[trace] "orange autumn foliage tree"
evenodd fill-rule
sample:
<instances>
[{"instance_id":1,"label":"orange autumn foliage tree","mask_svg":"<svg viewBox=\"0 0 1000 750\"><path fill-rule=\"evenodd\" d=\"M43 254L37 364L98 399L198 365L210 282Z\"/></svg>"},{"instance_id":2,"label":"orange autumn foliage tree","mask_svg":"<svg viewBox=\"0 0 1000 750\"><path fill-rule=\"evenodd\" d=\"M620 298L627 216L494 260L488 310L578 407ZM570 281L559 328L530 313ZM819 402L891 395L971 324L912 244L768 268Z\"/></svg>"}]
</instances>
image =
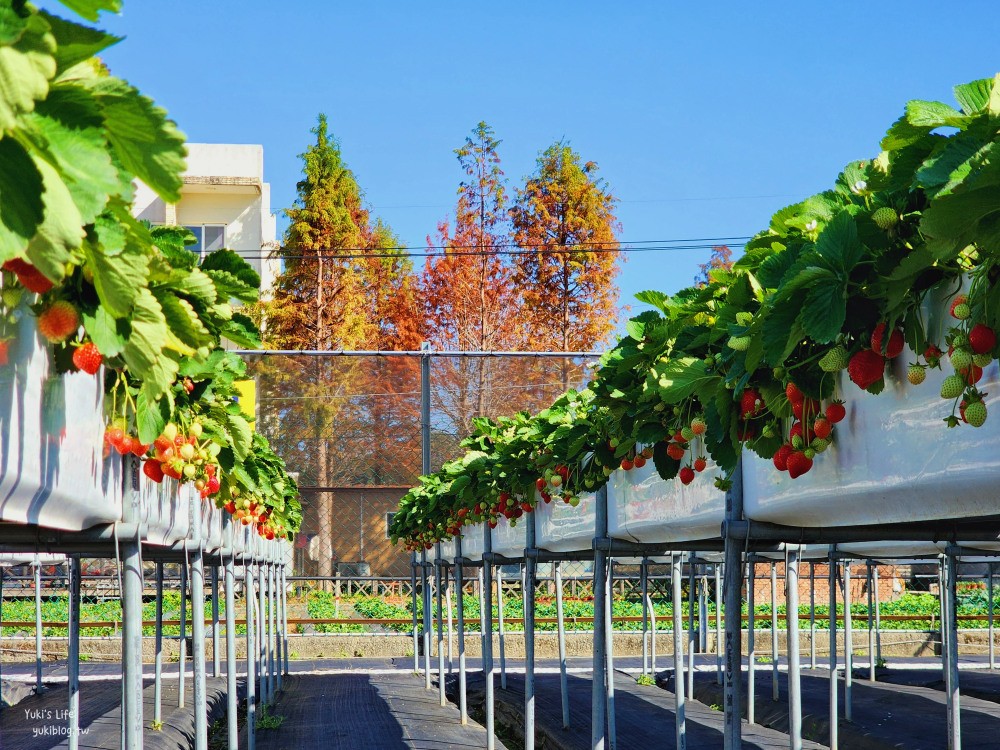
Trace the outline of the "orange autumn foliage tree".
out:
<instances>
[{"instance_id":1,"label":"orange autumn foliage tree","mask_svg":"<svg viewBox=\"0 0 1000 750\"><path fill-rule=\"evenodd\" d=\"M516 280L524 295L526 318L532 332L527 349L564 351L589 350L604 344L616 326L618 291L614 281L619 271L619 224L614 211L616 200L602 179L596 178L597 166L594 162L583 163L580 156L561 140L542 152L537 161L536 172L527 179L524 188L519 190L511 212L515 244L526 251L515 256Z\"/></svg>"}]
</instances>

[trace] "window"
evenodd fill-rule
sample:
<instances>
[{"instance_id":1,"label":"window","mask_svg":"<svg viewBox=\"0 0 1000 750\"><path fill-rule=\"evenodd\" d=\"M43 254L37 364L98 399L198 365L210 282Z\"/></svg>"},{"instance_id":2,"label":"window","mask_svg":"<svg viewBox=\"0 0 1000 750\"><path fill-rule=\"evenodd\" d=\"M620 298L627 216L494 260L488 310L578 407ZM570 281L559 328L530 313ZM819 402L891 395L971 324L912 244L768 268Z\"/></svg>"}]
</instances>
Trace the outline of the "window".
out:
<instances>
[{"instance_id":1,"label":"window","mask_svg":"<svg viewBox=\"0 0 1000 750\"><path fill-rule=\"evenodd\" d=\"M385 515L385 536L387 539L390 538L390 530L394 516L395 516L395 512L386 512Z\"/></svg>"},{"instance_id":2,"label":"window","mask_svg":"<svg viewBox=\"0 0 1000 750\"><path fill-rule=\"evenodd\" d=\"M196 243L187 246L187 249L200 256L225 248L225 225L217 225L207 224L205 225L188 225L184 227L192 232L196 239Z\"/></svg>"}]
</instances>

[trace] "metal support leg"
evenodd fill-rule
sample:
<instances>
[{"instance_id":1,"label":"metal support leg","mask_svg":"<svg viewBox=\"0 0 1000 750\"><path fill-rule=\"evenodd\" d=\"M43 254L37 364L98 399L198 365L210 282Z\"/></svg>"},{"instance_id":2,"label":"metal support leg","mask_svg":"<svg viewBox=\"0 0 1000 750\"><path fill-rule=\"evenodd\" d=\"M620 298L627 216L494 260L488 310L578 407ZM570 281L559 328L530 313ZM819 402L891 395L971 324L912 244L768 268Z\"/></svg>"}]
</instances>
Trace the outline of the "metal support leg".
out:
<instances>
[{"instance_id":1,"label":"metal support leg","mask_svg":"<svg viewBox=\"0 0 1000 750\"><path fill-rule=\"evenodd\" d=\"M563 595L561 571L561 563L555 562L554 568L557 626L558 653L560 665L560 686L563 728L567 730L570 726L569 697L568 691L566 645L563 604Z\"/></svg>"},{"instance_id":2,"label":"metal support leg","mask_svg":"<svg viewBox=\"0 0 1000 750\"><path fill-rule=\"evenodd\" d=\"M960 690L958 664L957 619L956 597L957 567L955 555L950 552L944 558L945 598L947 614L947 625L943 621L942 626L948 628L948 640L946 652L946 680L948 721L948 750L961 750Z\"/></svg>"},{"instance_id":3,"label":"metal support leg","mask_svg":"<svg viewBox=\"0 0 1000 750\"><path fill-rule=\"evenodd\" d=\"M535 624L534 612L535 606L536 559L526 555L525 564L525 584L523 590L525 669L524 692L524 750L534 750L535 744L535 651L534 646ZM527 544L529 548L534 548L533 517L528 517Z\"/></svg>"},{"instance_id":4,"label":"metal support leg","mask_svg":"<svg viewBox=\"0 0 1000 750\"><path fill-rule=\"evenodd\" d=\"M725 634L724 725L724 750L739 750L742 746L741 674L742 650L742 573L743 569L742 548L725 534L723 595L726 613ZM742 470L741 462L737 462L725 500L725 524L740 521L743 517Z\"/></svg>"},{"instance_id":5,"label":"metal support leg","mask_svg":"<svg viewBox=\"0 0 1000 750\"><path fill-rule=\"evenodd\" d=\"M672 590L674 670L675 714L675 743L677 750L686 750L685 695L683 641L682 635L683 627L681 606L682 598L681 578L682 574L682 557L678 554L673 554L671 558L672 572L671 576Z\"/></svg>"},{"instance_id":6,"label":"metal support leg","mask_svg":"<svg viewBox=\"0 0 1000 750\"><path fill-rule=\"evenodd\" d=\"M715 568L715 638L716 664L716 681L717 685L723 685L723 647L722 624L722 589L721 566L716 563Z\"/></svg>"},{"instance_id":7,"label":"metal support leg","mask_svg":"<svg viewBox=\"0 0 1000 750\"><path fill-rule=\"evenodd\" d=\"M866 564L867 609L868 641L869 673L869 682L876 682L875 636L874 622L873 569L870 559Z\"/></svg>"},{"instance_id":8,"label":"metal support leg","mask_svg":"<svg viewBox=\"0 0 1000 750\"><path fill-rule=\"evenodd\" d=\"M703 569L699 580L698 599L698 653L705 654L708 650L708 578Z\"/></svg>"},{"instance_id":9,"label":"metal support leg","mask_svg":"<svg viewBox=\"0 0 1000 750\"><path fill-rule=\"evenodd\" d=\"M211 565L211 593L212 603L211 607L212 623L212 676L217 679L220 675L221 668L220 655L220 649L219 580L219 570L217 565Z\"/></svg>"},{"instance_id":10,"label":"metal support leg","mask_svg":"<svg viewBox=\"0 0 1000 750\"><path fill-rule=\"evenodd\" d=\"M276 674L277 670L276 655L278 638L277 629L277 604L275 572L273 563L269 563L265 568L266 572L268 593L267 597L268 611L268 626L266 643L267 647L268 689L268 697L273 703L276 690Z\"/></svg>"},{"instance_id":11,"label":"metal support leg","mask_svg":"<svg viewBox=\"0 0 1000 750\"><path fill-rule=\"evenodd\" d=\"M430 643L430 636L432 625L430 596L428 576L426 551L421 551L421 581L422 603L422 638L423 654L424 686L426 690L431 690Z\"/></svg>"},{"instance_id":12,"label":"metal support leg","mask_svg":"<svg viewBox=\"0 0 1000 750\"><path fill-rule=\"evenodd\" d=\"M595 550L593 590L594 594L592 692L592 705L591 709L592 723L591 748L595 750L605 750L605 733L607 702L607 687L606 676L607 622L604 616L607 593L607 556L603 550Z\"/></svg>"},{"instance_id":13,"label":"metal support leg","mask_svg":"<svg viewBox=\"0 0 1000 750\"><path fill-rule=\"evenodd\" d=\"M688 650L687 695L693 699L694 690L695 656L698 649L698 644L695 626L695 615L698 598L697 590L698 584L695 572L695 556L693 552L689 555L688 592Z\"/></svg>"},{"instance_id":14,"label":"metal support leg","mask_svg":"<svg viewBox=\"0 0 1000 750\"><path fill-rule=\"evenodd\" d=\"M231 558L225 561L224 570L226 654L227 708L227 728L228 750L238 750L238 710L235 613L235 567L234 562Z\"/></svg>"},{"instance_id":15,"label":"metal support leg","mask_svg":"<svg viewBox=\"0 0 1000 750\"><path fill-rule=\"evenodd\" d=\"M492 564L488 561L491 554L491 537L489 525L484 525L484 552L483 575L480 588L483 604L482 610L484 639L484 669L486 673L486 724L487 750L494 750L495 746L495 670L493 656L493 635L492 601L493 597Z\"/></svg>"},{"instance_id":16,"label":"metal support leg","mask_svg":"<svg viewBox=\"0 0 1000 750\"><path fill-rule=\"evenodd\" d=\"M138 539L124 541L120 546L124 570L122 583L123 605L122 649L123 683L124 750L141 750L143 743L143 691L142 668L142 601L143 585L140 543Z\"/></svg>"},{"instance_id":17,"label":"metal support leg","mask_svg":"<svg viewBox=\"0 0 1000 750\"><path fill-rule=\"evenodd\" d=\"M851 581L851 561L844 562L844 625L845 659L844 704L844 716L846 721L852 721L852 694L853 672L853 635L851 606L852 602Z\"/></svg>"},{"instance_id":18,"label":"metal support leg","mask_svg":"<svg viewBox=\"0 0 1000 750\"><path fill-rule=\"evenodd\" d=\"M492 632L492 616L491 611L487 608L486 601L484 579L484 570L486 566L485 564L477 570L478 593L479 601L480 621L481 661L485 673L486 670L486 656L487 650L486 646L487 632Z\"/></svg>"},{"instance_id":19,"label":"metal support leg","mask_svg":"<svg viewBox=\"0 0 1000 750\"><path fill-rule=\"evenodd\" d=\"M830 750L837 750L838 746L839 722L837 656L837 564L833 548L831 548L829 559L828 586L829 598L829 638L830 642L829 655L830 684L829 695L829 714L828 719L830 728L829 743Z\"/></svg>"},{"instance_id":20,"label":"metal support leg","mask_svg":"<svg viewBox=\"0 0 1000 750\"><path fill-rule=\"evenodd\" d=\"M456 544L458 559L455 566L457 621L457 631L459 666L459 701L461 724L465 726L468 722L465 635L464 584L464 567L461 562L462 556L461 538L457 538Z\"/></svg>"},{"instance_id":21,"label":"metal support leg","mask_svg":"<svg viewBox=\"0 0 1000 750\"><path fill-rule=\"evenodd\" d=\"M437 639L436 643L437 653L437 671L439 704L442 708L447 705L447 700L445 688L445 665L444 630L443 623L444 617L440 549L439 543L436 548L437 553L434 565L436 604L436 619Z\"/></svg>"},{"instance_id":22,"label":"metal support leg","mask_svg":"<svg viewBox=\"0 0 1000 750\"><path fill-rule=\"evenodd\" d=\"M877 563L873 567L874 608L875 628L875 643L876 663L877 667L883 663L882 656L882 647L880 627L880 599L879 568Z\"/></svg>"},{"instance_id":23,"label":"metal support leg","mask_svg":"<svg viewBox=\"0 0 1000 750\"><path fill-rule=\"evenodd\" d=\"M289 651L287 601L287 587L286 568L283 564L280 568L280 588L281 606L282 638L283 646L282 650L283 660L283 675L289 674ZM281 682L279 678L279 687Z\"/></svg>"},{"instance_id":24,"label":"metal support leg","mask_svg":"<svg viewBox=\"0 0 1000 750\"><path fill-rule=\"evenodd\" d=\"M157 562L155 568L155 583L156 591L155 614L155 645L154 668L154 699L153 718L154 726L159 727L162 721L162 691L163 633L163 592L164 570L162 562Z\"/></svg>"},{"instance_id":25,"label":"metal support leg","mask_svg":"<svg viewBox=\"0 0 1000 750\"><path fill-rule=\"evenodd\" d=\"M77 750L79 746L79 670L80 640L81 570L79 557L70 557L69 562L68 662L67 666L68 674L68 745L70 750Z\"/></svg>"},{"instance_id":26,"label":"metal support leg","mask_svg":"<svg viewBox=\"0 0 1000 750\"><path fill-rule=\"evenodd\" d=\"M268 691L268 665L266 652L268 632L268 614L266 596L266 579L263 562L258 562L256 569L258 602L257 603L258 661L258 692L262 706L270 704L271 697Z\"/></svg>"},{"instance_id":27,"label":"metal support leg","mask_svg":"<svg viewBox=\"0 0 1000 750\"><path fill-rule=\"evenodd\" d=\"M995 653L994 632L994 563L989 563L989 567L987 583L988 609L987 615L988 619L988 649L989 669L996 669Z\"/></svg>"},{"instance_id":28,"label":"metal support leg","mask_svg":"<svg viewBox=\"0 0 1000 750\"><path fill-rule=\"evenodd\" d=\"M186 631L187 623L187 603L188 573L186 560L180 564L180 589L179 640L178 647L179 651L178 674L178 707L183 708L186 701L186 682L185 684L187 653Z\"/></svg>"},{"instance_id":29,"label":"metal support leg","mask_svg":"<svg viewBox=\"0 0 1000 750\"><path fill-rule=\"evenodd\" d=\"M771 677L772 701L778 702L779 698L779 686L778 682L779 674L778 618L776 566L776 562L771 562L770 567L771 618L771 660Z\"/></svg>"},{"instance_id":30,"label":"metal support leg","mask_svg":"<svg viewBox=\"0 0 1000 750\"><path fill-rule=\"evenodd\" d=\"M606 666L605 671L607 686L607 741L609 750L617 750L615 704L613 630L612 622L613 604L614 560L609 558L608 565L607 588L604 607L606 647Z\"/></svg>"},{"instance_id":31,"label":"metal support leg","mask_svg":"<svg viewBox=\"0 0 1000 750\"><path fill-rule=\"evenodd\" d=\"M640 583L642 602L642 659L641 674L645 676L649 674L648 622L649 618L648 593L648 584L647 580L648 572L648 562L646 558L643 558L640 565Z\"/></svg>"},{"instance_id":32,"label":"metal support leg","mask_svg":"<svg viewBox=\"0 0 1000 750\"><path fill-rule=\"evenodd\" d=\"M198 541L191 553L191 581L193 674L193 703L195 727L195 750L208 750L208 738L206 678L205 622L204 613L205 576L200 526L201 508L195 508L193 536Z\"/></svg>"},{"instance_id":33,"label":"metal support leg","mask_svg":"<svg viewBox=\"0 0 1000 750\"><path fill-rule=\"evenodd\" d=\"M789 750L802 750L802 706L801 697L799 631L798 623L799 579L798 575L799 553L798 548L790 548L787 554L786 565L786 632L788 663Z\"/></svg>"},{"instance_id":34,"label":"metal support leg","mask_svg":"<svg viewBox=\"0 0 1000 750\"><path fill-rule=\"evenodd\" d=\"M503 585L503 575L502 566L496 566L496 589L498 620L498 638L500 673L500 685L503 690L507 689L506 659L505 638L504 608Z\"/></svg>"},{"instance_id":35,"label":"metal support leg","mask_svg":"<svg viewBox=\"0 0 1000 750\"><path fill-rule=\"evenodd\" d=\"M749 725L755 724L755 714L756 688L755 684L756 662L755 599L755 585L756 560L751 556L747 565L748 577L747 591L748 601L748 663L747 718Z\"/></svg>"},{"instance_id":36,"label":"metal support leg","mask_svg":"<svg viewBox=\"0 0 1000 750\"><path fill-rule=\"evenodd\" d=\"M36 680L35 691L37 695L43 693L46 689L43 683L42 617L41 572L41 564L37 553L33 564L34 582L35 626L35 646Z\"/></svg>"},{"instance_id":37,"label":"metal support leg","mask_svg":"<svg viewBox=\"0 0 1000 750\"><path fill-rule=\"evenodd\" d=\"M655 679L656 671L656 658L657 652L656 643L657 629L656 614L651 596L647 594L647 606L649 614L650 624L650 673Z\"/></svg>"},{"instance_id":38,"label":"metal support leg","mask_svg":"<svg viewBox=\"0 0 1000 750\"><path fill-rule=\"evenodd\" d=\"M417 565L416 556L416 552L411 552L411 598L412 620L413 652L413 670L415 674L419 672L420 666L420 638L418 625L417 604L417 590L416 571Z\"/></svg>"},{"instance_id":39,"label":"metal support leg","mask_svg":"<svg viewBox=\"0 0 1000 750\"><path fill-rule=\"evenodd\" d=\"M244 592L246 608L246 638L247 672L246 684L247 696L247 722L248 750L254 750L257 715L256 677L257 649L256 626L256 595L254 584L253 565L249 562L244 565Z\"/></svg>"},{"instance_id":40,"label":"metal support leg","mask_svg":"<svg viewBox=\"0 0 1000 750\"><path fill-rule=\"evenodd\" d=\"M454 669L453 648L454 633L452 607L452 597L450 581L450 576L446 568L443 577L443 582L445 599L446 628L445 632L447 648L447 672L449 676L453 674Z\"/></svg>"},{"instance_id":41,"label":"metal support leg","mask_svg":"<svg viewBox=\"0 0 1000 750\"><path fill-rule=\"evenodd\" d=\"M810 669L816 670L816 644L815 640L816 636L815 585L815 563L810 561Z\"/></svg>"}]
</instances>

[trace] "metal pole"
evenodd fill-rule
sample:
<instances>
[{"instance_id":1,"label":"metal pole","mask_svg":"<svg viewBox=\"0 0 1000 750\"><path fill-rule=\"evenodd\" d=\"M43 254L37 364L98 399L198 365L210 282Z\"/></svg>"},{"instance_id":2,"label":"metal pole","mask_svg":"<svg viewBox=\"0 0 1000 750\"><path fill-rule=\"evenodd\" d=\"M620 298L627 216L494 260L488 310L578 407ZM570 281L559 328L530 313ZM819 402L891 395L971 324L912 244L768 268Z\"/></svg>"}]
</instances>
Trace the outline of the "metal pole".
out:
<instances>
[{"instance_id":1,"label":"metal pole","mask_svg":"<svg viewBox=\"0 0 1000 750\"><path fill-rule=\"evenodd\" d=\"M607 647L607 622L603 612L606 605L608 572L607 565L607 553L600 543L607 537L607 487L602 487L597 493L595 506L596 516L593 575L593 592L594 596L592 674L592 698L591 715L592 719L591 750L605 750L607 695L606 671L607 667L606 651Z\"/></svg>"},{"instance_id":2,"label":"metal pole","mask_svg":"<svg viewBox=\"0 0 1000 750\"><path fill-rule=\"evenodd\" d=\"M838 700L837 645L836 609L837 597L837 565L834 548L830 548L828 568L829 618L829 638L830 642L829 655L830 684L829 695L829 723L830 727L829 744L830 750L837 750L838 746L839 713Z\"/></svg>"},{"instance_id":3,"label":"metal pole","mask_svg":"<svg viewBox=\"0 0 1000 750\"><path fill-rule=\"evenodd\" d=\"M486 642L488 629L492 634L492 615L491 611L487 609L486 603L484 579L484 570L485 564L479 567L477 571L477 575L480 621L481 661L485 672L486 668ZM487 616L489 619L489 624L487 621Z\"/></svg>"},{"instance_id":4,"label":"metal pole","mask_svg":"<svg viewBox=\"0 0 1000 750\"><path fill-rule=\"evenodd\" d=\"M802 750L802 708L801 695L799 630L798 623L799 579L798 575L799 551L797 547L793 547L788 550L786 562L786 634L788 661L789 746L791 750Z\"/></svg>"},{"instance_id":5,"label":"metal pole","mask_svg":"<svg viewBox=\"0 0 1000 750\"><path fill-rule=\"evenodd\" d=\"M607 685L607 737L609 750L613 750L617 747L616 728L614 673L613 628L612 623L614 567L614 560L609 557L608 564L607 589L605 600L605 633L607 641L606 652L607 665L605 670Z\"/></svg>"},{"instance_id":6,"label":"metal pole","mask_svg":"<svg viewBox=\"0 0 1000 750\"><path fill-rule=\"evenodd\" d=\"M437 631L437 670L439 701L439 705L443 707L447 705L445 686L445 663L443 618L444 620L440 548L440 542L436 546L436 557L434 563L435 587L437 611L436 623Z\"/></svg>"},{"instance_id":7,"label":"metal pole","mask_svg":"<svg viewBox=\"0 0 1000 750\"><path fill-rule=\"evenodd\" d=\"M68 745L71 750L76 750L79 746L79 673L80 637L81 571L79 557L69 557L69 566L68 661L67 665L68 677Z\"/></svg>"},{"instance_id":8,"label":"metal pole","mask_svg":"<svg viewBox=\"0 0 1000 750\"><path fill-rule=\"evenodd\" d=\"M257 717L256 702L256 660L257 656L256 647L256 624L255 620L256 598L254 587L251 561L245 559L244 566L244 591L246 610L246 650L247 672L246 684L247 696L247 722L248 750L255 750L255 734Z\"/></svg>"},{"instance_id":9,"label":"metal pole","mask_svg":"<svg viewBox=\"0 0 1000 750\"><path fill-rule=\"evenodd\" d=\"M852 721L852 693L853 671L853 638L851 604L852 600L852 593L850 589L851 581L851 561L847 559L844 563L844 614L845 666L844 699L844 716L847 721Z\"/></svg>"},{"instance_id":10,"label":"metal pole","mask_svg":"<svg viewBox=\"0 0 1000 750\"><path fill-rule=\"evenodd\" d=\"M427 556L425 549L421 553L421 583L422 605L422 636L423 656L424 686L426 690L431 690L431 678L430 655L431 648L430 635L432 626L431 617L431 610Z\"/></svg>"},{"instance_id":11,"label":"metal pole","mask_svg":"<svg viewBox=\"0 0 1000 750\"><path fill-rule=\"evenodd\" d=\"M123 563L122 600L123 623L122 632L122 658L124 738L122 750L141 750L143 742L142 617L143 572L142 567L140 538L136 536L122 541L120 548ZM140 515L139 502L139 465L136 459L125 462L126 480L123 521L129 527L137 523Z\"/></svg>"},{"instance_id":12,"label":"metal pole","mask_svg":"<svg viewBox=\"0 0 1000 750\"><path fill-rule=\"evenodd\" d=\"M268 619L266 599L266 584L264 572L263 559L257 561L255 573L257 580L257 593L258 597L257 606L258 657L258 686L261 703L264 707L270 703L271 697L268 691L268 669L266 648L268 629Z\"/></svg>"},{"instance_id":13,"label":"metal pole","mask_svg":"<svg viewBox=\"0 0 1000 750\"><path fill-rule=\"evenodd\" d=\"M650 617L650 673L655 679L656 671L656 656L657 652L656 645L657 626L656 619L656 615L651 596L647 596L647 604Z\"/></svg>"},{"instance_id":14,"label":"metal pole","mask_svg":"<svg viewBox=\"0 0 1000 750\"><path fill-rule=\"evenodd\" d=\"M698 586L695 571L695 555L692 551L689 556L688 593L688 649L687 696L693 699L694 689L695 655L698 649L698 644L695 627L695 613L698 596L697 591Z\"/></svg>"},{"instance_id":15,"label":"metal pole","mask_svg":"<svg viewBox=\"0 0 1000 750\"><path fill-rule=\"evenodd\" d=\"M420 638L418 626L417 605L417 591L416 572L417 564L416 553L414 550L411 554L411 598L412 620L413 652L413 670L415 674L419 672L420 666Z\"/></svg>"},{"instance_id":16,"label":"metal pole","mask_svg":"<svg viewBox=\"0 0 1000 750\"><path fill-rule=\"evenodd\" d=\"M748 557L747 569L748 573L747 593L748 601L748 657L747 720L750 725L755 724L755 698L756 646L755 617L755 584L756 562L752 555Z\"/></svg>"},{"instance_id":17,"label":"metal pole","mask_svg":"<svg viewBox=\"0 0 1000 750\"><path fill-rule=\"evenodd\" d=\"M462 544L462 538L460 534L456 539L456 552L457 556L455 568L457 619L457 629L459 664L459 701L461 724L465 726L468 722L467 697L467 686L465 640L464 585L464 572Z\"/></svg>"},{"instance_id":18,"label":"metal pole","mask_svg":"<svg viewBox=\"0 0 1000 750\"><path fill-rule=\"evenodd\" d=\"M268 679L268 695L273 703L276 690L276 668L277 626L276 586L273 561L265 566L268 592L267 599L268 608L267 655Z\"/></svg>"},{"instance_id":19,"label":"metal pole","mask_svg":"<svg viewBox=\"0 0 1000 750\"><path fill-rule=\"evenodd\" d=\"M185 680L187 653L186 634L187 600L188 570L186 562L181 562L180 567L180 597L179 634L178 691L178 707L183 708L185 703Z\"/></svg>"},{"instance_id":20,"label":"metal pole","mask_svg":"<svg viewBox=\"0 0 1000 750\"><path fill-rule=\"evenodd\" d=\"M708 578L704 566L702 566L702 574L700 577L698 595L698 652L703 654L708 652Z\"/></svg>"},{"instance_id":21,"label":"metal pole","mask_svg":"<svg viewBox=\"0 0 1000 750\"><path fill-rule=\"evenodd\" d=\"M500 681L501 689L506 690L507 688L505 636L504 611L503 586L503 574L502 565L496 566L496 588L498 619L498 637L500 672Z\"/></svg>"},{"instance_id":22,"label":"metal pole","mask_svg":"<svg viewBox=\"0 0 1000 750\"><path fill-rule=\"evenodd\" d=\"M648 565L647 559L643 558L640 565L640 580L642 603L642 663L641 672L644 676L649 674L649 653L647 637L648 633L648 587L647 583Z\"/></svg>"},{"instance_id":23,"label":"metal pole","mask_svg":"<svg viewBox=\"0 0 1000 750\"><path fill-rule=\"evenodd\" d=\"M431 474L430 373L430 342L422 342L420 360L420 410L422 475ZM430 649L431 605L428 587L428 578L426 549L421 554L421 575L423 599L423 625L424 675L425 689L431 690L430 665Z\"/></svg>"},{"instance_id":24,"label":"metal pole","mask_svg":"<svg viewBox=\"0 0 1000 750\"><path fill-rule=\"evenodd\" d=\"M211 607L212 623L212 659L213 663L212 670L212 677L219 678L221 669L219 640L220 640L219 600L219 570L217 565L212 565L210 569L211 571L211 593L212 603Z\"/></svg>"},{"instance_id":25,"label":"metal pole","mask_svg":"<svg viewBox=\"0 0 1000 750\"><path fill-rule=\"evenodd\" d=\"M560 686L563 728L568 729L570 725L569 700L568 691L566 645L564 621L563 596L561 570L561 562L555 562L554 566L557 624L557 631L558 651L560 666Z\"/></svg>"},{"instance_id":26,"label":"metal pole","mask_svg":"<svg viewBox=\"0 0 1000 750\"><path fill-rule=\"evenodd\" d=\"M715 564L715 626L716 676L716 681L717 685L723 685L723 667L722 646L723 642L722 631L722 588L721 565Z\"/></svg>"},{"instance_id":27,"label":"metal pole","mask_svg":"<svg viewBox=\"0 0 1000 750\"><path fill-rule=\"evenodd\" d=\"M228 750L238 750L238 715L236 644L235 608L235 562L231 556L224 564L226 654L227 708L227 722ZM227 513L224 518L226 523L230 523Z\"/></svg>"},{"instance_id":28,"label":"metal pole","mask_svg":"<svg viewBox=\"0 0 1000 750\"><path fill-rule=\"evenodd\" d=\"M483 528L484 535L483 578L481 582L480 592L483 599L482 613L484 638L483 643L484 667L486 674L486 722L487 750L495 750L495 670L493 658L493 629L492 606L493 591L492 587L491 538L489 525L484 523Z\"/></svg>"},{"instance_id":29,"label":"metal pole","mask_svg":"<svg viewBox=\"0 0 1000 750\"><path fill-rule=\"evenodd\" d=\"M867 606L868 644L869 668L869 682L876 682L875 649L874 610L873 583L872 563L868 559L866 566Z\"/></svg>"},{"instance_id":30,"label":"metal pole","mask_svg":"<svg viewBox=\"0 0 1000 750\"><path fill-rule=\"evenodd\" d=\"M282 651L284 663L283 673L287 675L289 671L289 648L288 631L287 598L287 590L286 565L280 566L280 580L281 588L280 592L281 600L282 633L283 643L283 647ZM279 677L279 687L281 682Z\"/></svg>"},{"instance_id":31,"label":"metal pole","mask_svg":"<svg viewBox=\"0 0 1000 750\"><path fill-rule=\"evenodd\" d=\"M810 669L816 670L816 644L815 640L816 636L815 587L815 562L810 562Z\"/></svg>"},{"instance_id":32,"label":"metal pole","mask_svg":"<svg viewBox=\"0 0 1000 750\"><path fill-rule=\"evenodd\" d=\"M671 573L672 594L673 638L675 710L675 745L678 750L686 750L685 698L683 641L682 634L683 625L681 608L682 598L681 578L682 574L682 559L680 554L671 554L672 575Z\"/></svg>"},{"instance_id":33,"label":"metal pole","mask_svg":"<svg viewBox=\"0 0 1000 750\"><path fill-rule=\"evenodd\" d=\"M154 725L158 727L162 721L161 707L162 701L162 664L163 654L162 650L163 636L163 593L164 571L163 562L157 562L155 568L155 583L156 591L155 614L155 645L154 668L154 712L153 717Z\"/></svg>"},{"instance_id":34,"label":"metal pole","mask_svg":"<svg viewBox=\"0 0 1000 750\"><path fill-rule=\"evenodd\" d=\"M208 740L206 678L205 625L204 611L205 575L203 557L204 543L202 539L200 501L194 501L192 516L192 537L195 545L191 553L191 595L192 613L193 687L193 701L195 729L195 750L208 750Z\"/></svg>"},{"instance_id":35,"label":"metal pole","mask_svg":"<svg viewBox=\"0 0 1000 750\"><path fill-rule=\"evenodd\" d=\"M526 540L524 576L524 585L522 591L524 619L525 675L524 686L524 750L534 750L535 744L535 646L534 641L535 617L536 556L535 514L531 513L523 520L526 524Z\"/></svg>"},{"instance_id":36,"label":"metal pole","mask_svg":"<svg viewBox=\"0 0 1000 750\"><path fill-rule=\"evenodd\" d=\"M996 669L995 654L994 631L994 563L989 564L989 572L987 584L988 602L988 647L989 669Z\"/></svg>"},{"instance_id":37,"label":"metal pole","mask_svg":"<svg viewBox=\"0 0 1000 750\"><path fill-rule=\"evenodd\" d=\"M35 626L35 641L36 683L35 690L36 694L42 694L46 689L43 684L42 622L41 571L41 564L37 553L33 563L34 580Z\"/></svg>"},{"instance_id":38,"label":"metal pole","mask_svg":"<svg viewBox=\"0 0 1000 750\"><path fill-rule=\"evenodd\" d=\"M946 602L947 614L948 644L946 652L947 678L948 740L948 750L961 750L961 742L960 693L958 659L956 589L957 581L957 568L955 555L949 550L945 556Z\"/></svg>"},{"instance_id":39,"label":"metal pole","mask_svg":"<svg viewBox=\"0 0 1000 750\"><path fill-rule=\"evenodd\" d=\"M447 660L447 672L449 676L453 674L454 668L453 661L453 640L454 630L453 626L452 603L451 585L450 576L446 568L444 573L443 580L445 599L446 628Z\"/></svg>"},{"instance_id":40,"label":"metal pole","mask_svg":"<svg viewBox=\"0 0 1000 750\"><path fill-rule=\"evenodd\" d=\"M724 750L739 750L742 746L741 678L742 674L742 575L743 569L742 550L737 542L726 533L724 552L724 570L723 593L725 608L727 615L725 624L724 737ZM742 466L739 460L731 479L731 484L726 493L724 526L743 520Z\"/></svg>"},{"instance_id":41,"label":"metal pole","mask_svg":"<svg viewBox=\"0 0 1000 750\"><path fill-rule=\"evenodd\" d=\"M875 638L876 654L876 665L882 664L882 648L880 628L880 602L879 567L877 563L873 567L874 595Z\"/></svg>"},{"instance_id":42,"label":"metal pole","mask_svg":"<svg viewBox=\"0 0 1000 750\"><path fill-rule=\"evenodd\" d=\"M777 702L779 699L779 687L778 683L779 671L779 651L777 625L778 627L777 604L776 562L771 561L770 567L771 621L771 657L772 661L771 676L772 701Z\"/></svg>"}]
</instances>

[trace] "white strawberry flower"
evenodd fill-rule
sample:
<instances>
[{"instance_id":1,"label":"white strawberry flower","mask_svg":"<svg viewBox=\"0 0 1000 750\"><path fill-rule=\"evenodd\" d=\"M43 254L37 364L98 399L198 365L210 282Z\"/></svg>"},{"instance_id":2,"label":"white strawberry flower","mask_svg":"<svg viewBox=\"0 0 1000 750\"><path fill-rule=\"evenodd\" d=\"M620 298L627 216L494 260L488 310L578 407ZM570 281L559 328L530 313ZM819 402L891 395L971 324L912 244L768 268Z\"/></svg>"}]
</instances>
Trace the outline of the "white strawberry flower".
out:
<instances>
[{"instance_id":1,"label":"white strawberry flower","mask_svg":"<svg viewBox=\"0 0 1000 750\"><path fill-rule=\"evenodd\" d=\"M815 231L818 226L818 221L814 219L806 223L805 227L807 231Z\"/></svg>"},{"instance_id":2,"label":"white strawberry flower","mask_svg":"<svg viewBox=\"0 0 1000 750\"><path fill-rule=\"evenodd\" d=\"M854 192L859 194L865 191L867 187L867 182L863 180L859 180L854 183L853 188L852 188Z\"/></svg>"}]
</instances>

